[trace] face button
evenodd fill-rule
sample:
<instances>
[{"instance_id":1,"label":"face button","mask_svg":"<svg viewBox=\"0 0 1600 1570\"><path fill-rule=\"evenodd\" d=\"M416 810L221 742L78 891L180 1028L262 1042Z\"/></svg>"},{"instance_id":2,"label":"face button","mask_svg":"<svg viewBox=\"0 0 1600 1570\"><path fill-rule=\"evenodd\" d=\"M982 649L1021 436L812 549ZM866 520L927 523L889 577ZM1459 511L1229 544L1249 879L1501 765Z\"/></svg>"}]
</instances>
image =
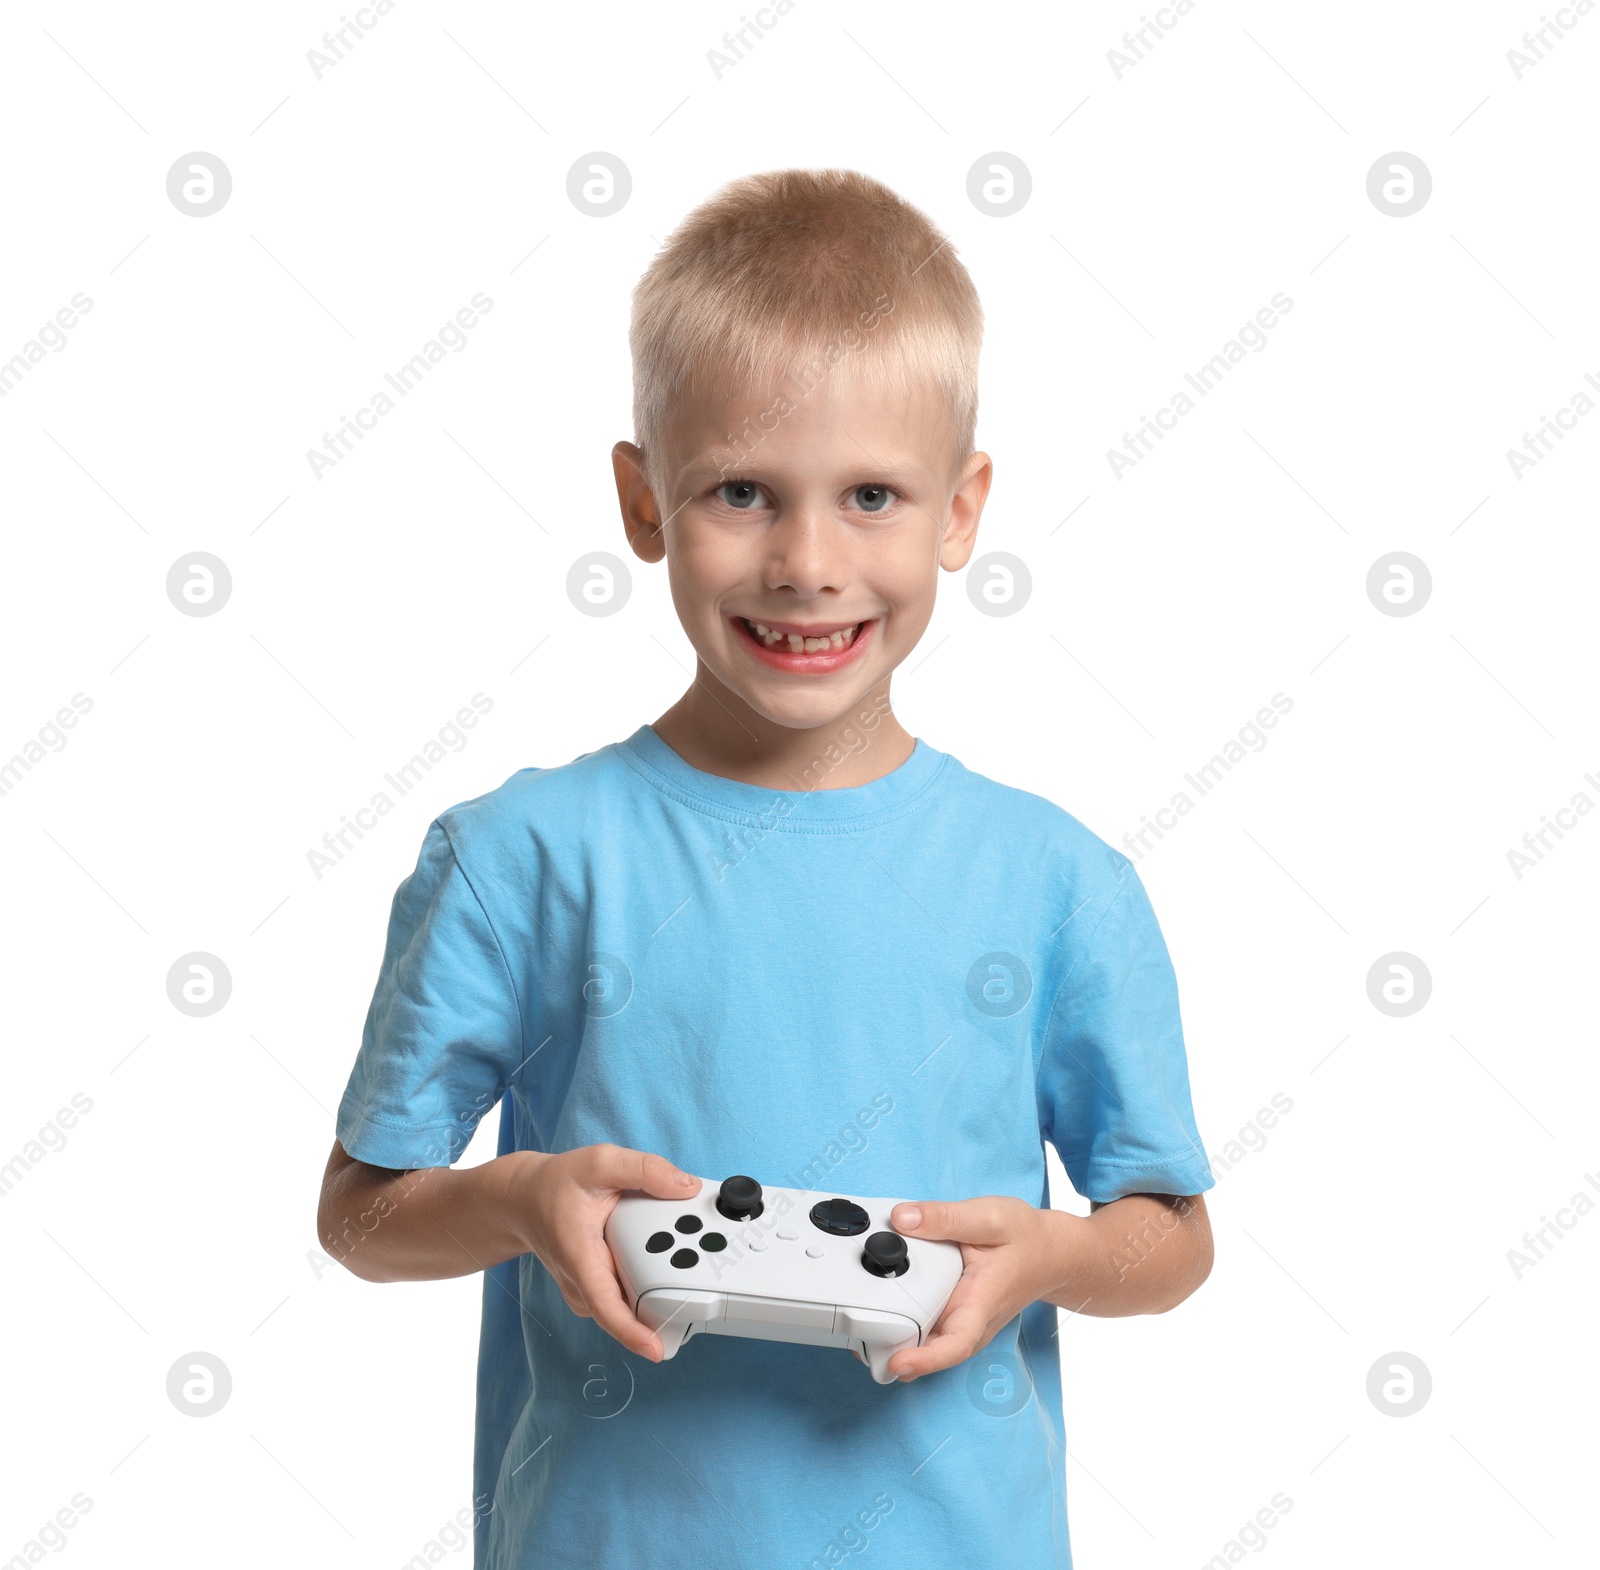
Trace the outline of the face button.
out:
<instances>
[{"instance_id":1,"label":"face button","mask_svg":"<svg viewBox=\"0 0 1600 1570\"><path fill-rule=\"evenodd\" d=\"M897 1277L906 1273L910 1267L906 1240L899 1235L889 1232L877 1232L866 1238L861 1263L870 1273L882 1277Z\"/></svg>"},{"instance_id":2,"label":"face button","mask_svg":"<svg viewBox=\"0 0 1600 1570\"><path fill-rule=\"evenodd\" d=\"M725 1179L720 1186L716 1207L721 1214L734 1221L745 1221L759 1216L763 1212L762 1186L754 1179L740 1174Z\"/></svg>"},{"instance_id":3,"label":"face button","mask_svg":"<svg viewBox=\"0 0 1600 1570\"><path fill-rule=\"evenodd\" d=\"M699 1254L692 1248L682 1248L671 1254L670 1263L675 1267L681 1269L689 1269L699 1262Z\"/></svg>"},{"instance_id":4,"label":"face button","mask_svg":"<svg viewBox=\"0 0 1600 1570\"><path fill-rule=\"evenodd\" d=\"M860 1206L847 1199L835 1197L812 1206L810 1217L814 1225L824 1232L837 1236L855 1236L867 1230L869 1223L867 1212Z\"/></svg>"},{"instance_id":5,"label":"face button","mask_svg":"<svg viewBox=\"0 0 1600 1570\"><path fill-rule=\"evenodd\" d=\"M674 1226L678 1232L684 1234L693 1234L701 1230L703 1224L698 1217L691 1215L684 1215L677 1219Z\"/></svg>"},{"instance_id":6,"label":"face button","mask_svg":"<svg viewBox=\"0 0 1600 1570\"><path fill-rule=\"evenodd\" d=\"M724 1235L714 1232L707 1232L700 1239L700 1247L704 1250L710 1252L719 1252L724 1250L728 1244Z\"/></svg>"},{"instance_id":7,"label":"face button","mask_svg":"<svg viewBox=\"0 0 1600 1570\"><path fill-rule=\"evenodd\" d=\"M675 1240L671 1234L663 1231L655 1233L648 1240L645 1247L649 1253L657 1253L662 1252L671 1247Z\"/></svg>"}]
</instances>

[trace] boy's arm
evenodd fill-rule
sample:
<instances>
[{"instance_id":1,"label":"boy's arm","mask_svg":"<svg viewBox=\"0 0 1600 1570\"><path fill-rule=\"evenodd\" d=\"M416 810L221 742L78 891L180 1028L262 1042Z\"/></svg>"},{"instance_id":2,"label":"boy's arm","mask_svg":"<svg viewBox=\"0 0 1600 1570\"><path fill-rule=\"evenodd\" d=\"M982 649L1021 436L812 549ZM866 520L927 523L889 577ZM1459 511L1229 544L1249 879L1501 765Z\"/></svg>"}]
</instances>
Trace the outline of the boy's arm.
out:
<instances>
[{"instance_id":1,"label":"boy's arm","mask_svg":"<svg viewBox=\"0 0 1600 1570\"><path fill-rule=\"evenodd\" d=\"M891 1215L895 1228L906 1235L961 1243L965 1272L925 1345L897 1353L890 1370L904 1380L952 1366L975 1353L1029 1304L1040 1299L1071 1311L1104 1317L1165 1312L1184 1300L1208 1277L1213 1260L1212 1236L1203 1197L1133 1194L1093 1207L1088 1217L1032 1206L1012 1197L993 1196L957 1202L900 1204Z\"/></svg>"},{"instance_id":2,"label":"boy's arm","mask_svg":"<svg viewBox=\"0 0 1600 1570\"><path fill-rule=\"evenodd\" d=\"M472 1273L528 1253L535 1254L554 1278L569 1306L645 1358L661 1360L660 1338L634 1316L623 1297L602 1229L621 1193L632 1188L662 1199L683 1199L698 1191L699 1181L657 1155L601 1143L558 1154L513 1151L470 1168L428 1167L405 1171L378 1167L354 1159L336 1140L324 1175L316 1222L322 1247L354 1274L371 1281L439 1279Z\"/></svg>"}]
</instances>

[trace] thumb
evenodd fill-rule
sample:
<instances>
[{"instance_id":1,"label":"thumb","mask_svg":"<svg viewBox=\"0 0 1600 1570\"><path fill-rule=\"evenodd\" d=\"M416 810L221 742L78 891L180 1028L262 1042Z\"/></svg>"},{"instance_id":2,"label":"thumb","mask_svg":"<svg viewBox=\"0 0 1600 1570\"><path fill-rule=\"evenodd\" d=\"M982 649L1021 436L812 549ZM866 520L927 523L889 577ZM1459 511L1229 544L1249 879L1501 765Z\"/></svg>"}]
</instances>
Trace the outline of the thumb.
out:
<instances>
[{"instance_id":1,"label":"thumb","mask_svg":"<svg viewBox=\"0 0 1600 1570\"><path fill-rule=\"evenodd\" d=\"M891 1214L891 1221L896 1230L906 1235L925 1239L986 1244L1003 1241L1006 1235L1001 1205L987 1197L956 1202L905 1202L895 1206Z\"/></svg>"},{"instance_id":2,"label":"thumb","mask_svg":"<svg viewBox=\"0 0 1600 1570\"><path fill-rule=\"evenodd\" d=\"M681 1200L699 1194L701 1179L683 1171L658 1154L624 1150L625 1165L632 1171L624 1186L640 1190L654 1198Z\"/></svg>"}]
</instances>

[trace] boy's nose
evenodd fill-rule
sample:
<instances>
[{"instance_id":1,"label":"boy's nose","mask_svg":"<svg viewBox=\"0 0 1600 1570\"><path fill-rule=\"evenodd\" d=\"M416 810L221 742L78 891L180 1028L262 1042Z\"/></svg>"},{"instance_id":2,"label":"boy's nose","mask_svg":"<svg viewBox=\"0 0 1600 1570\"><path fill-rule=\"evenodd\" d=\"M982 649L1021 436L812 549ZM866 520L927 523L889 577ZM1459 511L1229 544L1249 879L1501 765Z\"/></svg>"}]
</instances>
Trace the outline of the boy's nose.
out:
<instances>
[{"instance_id":1,"label":"boy's nose","mask_svg":"<svg viewBox=\"0 0 1600 1570\"><path fill-rule=\"evenodd\" d=\"M788 586L803 594L813 595L827 588L842 588L848 580L847 548L831 512L813 503L785 509L776 520L768 537L780 581L772 586Z\"/></svg>"}]
</instances>

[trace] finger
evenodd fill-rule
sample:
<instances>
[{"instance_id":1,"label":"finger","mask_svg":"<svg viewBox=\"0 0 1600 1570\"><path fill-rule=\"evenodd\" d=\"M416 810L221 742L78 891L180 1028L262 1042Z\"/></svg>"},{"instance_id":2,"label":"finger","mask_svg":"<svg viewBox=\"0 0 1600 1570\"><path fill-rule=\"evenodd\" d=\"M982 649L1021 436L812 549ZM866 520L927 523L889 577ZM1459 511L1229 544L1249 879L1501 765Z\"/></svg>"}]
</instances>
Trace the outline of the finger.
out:
<instances>
[{"instance_id":1,"label":"finger","mask_svg":"<svg viewBox=\"0 0 1600 1570\"><path fill-rule=\"evenodd\" d=\"M579 1272L579 1283L587 1303L590 1315L599 1326L628 1349L652 1361L661 1362L664 1348L655 1332L641 1322L628 1307L615 1276L608 1270L598 1267Z\"/></svg>"},{"instance_id":2,"label":"finger","mask_svg":"<svg viewBox=\"0 0 1600 1570\"><path fill-rule=\"evenodd\" d=\"M972 1356L987 1340L987 1315L980 1307L974 1305L951 1314L948 1310L923 1346L908 1349L896 1354L889 1364L889 1372L898 1379L905 1381L954 1366Z\"/></svg>"},{"instance_id":3,"label":"finger","mask_svg":"<svg viewBox=\"0 0 1600 1570\"><path fill-rule=\"evenodd\" d=\"M585 1177L590 1186L611 1190L638 1190L659 1199L680 1199L691 1197L699 1191L700 1180L691 1174L686 1173L659 1155L606 1143L588 1147Z\"/></svg>"},{"instance_id":4,"label":"finger","mask_svg":"<svg viewBox=\"0 0 1600 1570\"><path fill-rule=\"evenodd\" d=\"M903 1202L892 1209L891 1222L900 1233L925 1239L994 1244L1006 1241L1014 1231L1007 1218L1007 1211L1019 1202L998 1195L955 1202Z\"/></svg>"}]
</instances>

